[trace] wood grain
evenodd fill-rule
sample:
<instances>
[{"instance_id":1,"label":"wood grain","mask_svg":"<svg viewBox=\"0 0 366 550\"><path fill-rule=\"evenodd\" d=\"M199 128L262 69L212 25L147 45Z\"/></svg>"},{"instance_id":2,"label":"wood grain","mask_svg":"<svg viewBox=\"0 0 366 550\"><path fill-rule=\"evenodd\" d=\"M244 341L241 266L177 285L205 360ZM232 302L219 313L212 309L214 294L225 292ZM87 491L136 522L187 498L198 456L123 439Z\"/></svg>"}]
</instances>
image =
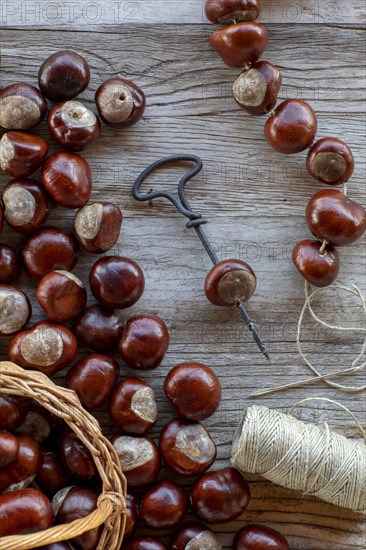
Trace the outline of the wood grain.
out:
<instances>
[{"instance_id":1,"label":"wood grain","mask_svg":"<svg viewBox=\"0 0 366 550\"><path fill-rule=\"evenodd\" d=\"M218 446L218 467L228 464L231 441L243 409L255 401L284 411L301 398L321 395L341 402L356 412L361 422L366 423L365 393L351 396L320 383L253 401L247 397L255 391L310 377L296 352L295 339L298 318L303 301L303 283L291 262L291 249L298 240L310 236L303 217L306 202L321 186L313 182L304 169L304 154L288 157L275 154L263 141L263 119L244 114L231 97L231 84L237 72L229 69L210 51L207 40L212 28L203 19L202 0L120 2L126 19L115 21L111 2L103 2L102 18L94 23L78 17L69 23L63 14L59 21L32 20L33 2L5 2L0 13L5 28L2 33L2 85L18 80L37 84L37 68L46 56L60 48L75 48L86 56L92 68L91 86L81 97L91 106L97 85L111 75L129 76L147 92L148 104L143 122L126 132L105 128L100 142L84 155L92 165L94 181L93 200L110 199L121 205L125 216L122 236L114 251L138 260L146 274L146 291L139 304L123 313L126 318L138 312L154 312L164 317L171 331L171 346L161 368L146 375L156 391L160 416L152 435L157 439L162 426L173 415L162 391L163 378L173 365L186 360L202 361L214 367L223 384L223 403L215 416L205 422ZM366 204L365 176L366 156L364 2L355 0L344 2L264 1L263 21L268 22L271 40L266 58L282 67L284 82L281 98L300 97L311 102L319 117L319 136L336 135L351 145L356 158L356 169L349 186L349 195ZM185 222L168 203L138 204L131 198L131 185L138 174L153 160L178 152L199 154L204 159L204 170L189 185L189 196L195 209L210 219L205 228L220 258L240 257L250 262L258 275L258 290L248 307L270 349L273 365L263 359L235 311L210 305L203 296L203 280L211 265L193 231L185 228ZM287 536L293 550L349 550L366 548L366 523L364 517L278 487L255 476L248 476L253 494L249 509L240 520L216 528L225 549L231 548L233 533L248 521L258 521L278 529ZM303 330L304 349L324 373L349 366L363 345L360 333L341 335L318 327L307 316ZM329 322L360 324L364 322L359 303L338 291L327 291L317 304L317 309ZM348 285L355 283L366 293L365 238L355 245L341 250L340 281ZM332 405L307 404L299 416L316 422L324 419L349 436L357 435L352 421ZM172 190L185 166L154 175L147 185ZM49 223L71 229L73 212L53 208ZM28 291L34 305L33 323L43 317L35 302L35 284L23 274L18 284ZM96 259L82 252L75 273L87 282L88 270ZM107 434L114 432L105 409L96 414ZM346 383L365 385L365 372L353 378L337 379ZM1 239L17 245L20 237L6 229ZM129 19L127 10L135 5L139 8L136 20ZM5 357L8 339L0 339L0 357ZM121 376L135 374L121 363ZM74 9L80 11L88 2L77 2ZM38 132L46 137L48 131L43 123ZM64 371L55 378L63 385ZM2 184L8 180L2 173Z\"/></svg>"}]
</instances>

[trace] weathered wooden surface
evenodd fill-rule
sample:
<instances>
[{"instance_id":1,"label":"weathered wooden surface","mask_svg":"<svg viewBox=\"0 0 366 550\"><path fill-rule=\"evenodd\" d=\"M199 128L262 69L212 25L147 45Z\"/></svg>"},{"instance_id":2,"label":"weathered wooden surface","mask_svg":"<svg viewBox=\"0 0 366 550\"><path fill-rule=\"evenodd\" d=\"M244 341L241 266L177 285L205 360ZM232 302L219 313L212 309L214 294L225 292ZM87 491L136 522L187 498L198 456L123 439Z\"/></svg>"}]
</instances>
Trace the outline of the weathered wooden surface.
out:
<instances>
[{"instance_id":1,"label":"weathered wooden surface","mask_svg":"<svg viewBox=\"0 0 366 550\"><path fill-rule=\"evenodd\" d=\"M103 2L102 19L92 22L79 15L81 9L102 3L74 2L77 17L71 22L64 17L57 21L35 20L31 14L35 2L3 2L2 12L2 85L18 80L36 83L37 66L50 53L60 48L75 48L86 56L92 68L92 86L82 95L89 105L99 82L112 75L126 75L143 87L149 100L144 120L132 130L120 131L105 128L101 141L84 155L92 165L94 177L93 199L113 199L122 207L125 217L123 232L116 250L139 261L146 274L146 292L137 306L125 312L126 318L136 312L153 312L163 316L171 330L171 346L162 367L146 376L156 390L161 415L153 437L173 414L162 392L163 379L170 367L185 360L205 361L220 375L224 391L220 411L206 423L218 445L218 467L228 463L231 441L242 410L255 401L247 397L257 390L309 377L295 350L296 325L303 301L303 283L291 262L291 248L300 239L310 236L303 217L306 202L320 187L305 173L304 154L290 157L275 154L263 141L263 118L253 118L239 110L229 90L237 72L226 68L208 47L207 39L212 29L203 19L202 0L171 1L119 2L120 11L138 7L136 19L115 20L110 2ZM337 135L350 144L356 156L356 170L349 187L349 195L366 204L365 173L365 14L363 1L264 1L263 21L269 22L270 45L265 57L282 67L284 78L282 97L300 97L311 102L319 115L319 136ZM170 153L198 153L204 160L204 171L188 185L192 205L211 220L206 229L220 258L239 257L249 260L258 275L258 291L248 307L272 353L272 366L262 358L236 312L208 305L201 289L210 264L198 240L168 203L138 204L131 198L131 185L138 173L152 161ZM352 550L366 548L366 525L363 517L274 486L254 476L250 476L253 497L248 510L240 520L217 528L224 548L230 548L234 531L248 521L257 521L277 528L288 537L293 550ZM304 348L324 373L350 365L362 346L361 334L339 334L319 328L307 317L304 330ZM303 397L322 396L339 401L351 408L365 425L366 421L365 394L349 395L316 382L307 388L278 393L256 401L285 411ZM359 303L339 292L328 291L316 308L326 320L335 323L364 324ZM347 285L354 283L366 292L364 239L356 245L341 250L342 264L339 280ZM301 417L316 421L325 419L355 436L352 421L333 406L323 406L307 404ZM169 169L151 178L151 187L173 188L178 179L178 171ZM71 228L72 212L54 208L49 223ZM82 252L75 273L87 282L87 271L95 259ZM23 275L20 283L34 299L35 284ZM104 410L97 415L107 434L113 431ZM17 244L19 237L6 229L3 239ZM364 372L351 380L354 385L366 383ZM2 339L0 354L5 358L7 341ZM43 318L36 306L32 322ZM121 376L134 373L121 364ZM68 3L58 5L64 15ZM39 133L48 135L44 123ZM63 372L56 379L63 384ZM310 10L317 5L318 15Z\"/></svg>"}]
</instances>

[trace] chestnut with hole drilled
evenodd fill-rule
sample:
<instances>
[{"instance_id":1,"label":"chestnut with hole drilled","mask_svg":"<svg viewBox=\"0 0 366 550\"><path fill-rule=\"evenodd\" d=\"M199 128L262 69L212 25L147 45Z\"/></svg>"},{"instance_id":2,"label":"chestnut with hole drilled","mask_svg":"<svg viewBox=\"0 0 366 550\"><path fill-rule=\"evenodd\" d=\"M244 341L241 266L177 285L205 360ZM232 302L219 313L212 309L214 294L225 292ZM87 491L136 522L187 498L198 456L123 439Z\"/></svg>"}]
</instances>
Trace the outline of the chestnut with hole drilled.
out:
<instances>
[{"instance_id":1,"label":"chestnut with hole drilled","mask_svg":"<svg viewBox=\"0 0 366 550\"><path fill-rule=\"evenodd\" d=\"M127 493L126 498L126 523L123 540L125 540L133 536L133 535L137 529L139 520L137 507L138 505L138 500L137 496L131 493Z\"/></svg>"},{"instance_id":2,"label":"chestnut with hole drilled","mask_svg":"<svg viewBox=\"0 0 366 550\"><path fill-rule=\"evenodd\" d=\"M15 430L23 421L29 409L30 403L30 399L20 396L0 393L0 428L9 431Z\"/></svg>"},{"instance_id":3,"label":"chestnut with hole drilled","mask_svg":"<svg viewBox=\"0 0 366 550\"><path fill-rule=\"evenodd\" d=\"M41 92L36 88L26 83L21 82L10 85L0 90L0 126L9 130L25 130L33 127L40 123L44 118L47 112L47 103Z\"/></svg>"},{"instance_id":4,"label":"chestnut with hole drilled","mask_svg":"<svg viewBox=\"0 0 366 550\"><path fill-rule=\"evenodd\" d=\"M121 549L122 550L168 550L164 543L157 539L153 537L145 536L140 536L123 543Z\"/></svg>"},{"instance_id":5,"label":"chestnut with hole drilled","mask_svg":"<svg viewBox=\"0 0 366 550\"><path fill-rule=\"evenodd\" d=\"M66 386L76 392L83 406L91 410L101 407L109 397L113 387L117 380L119 372L119 365L115 360L105 355L97 354L93 354L83 358L70 368L66 377Z\"/></svg>"},{"instance_id":6,"label":"chestnut with hole drilled","mask_svg":"<svg viewBox=\"0 0 366 550\"><path fill-rule=\"evenodd\" d=\"M70 474L81 481L87 481L92 479L96 474L97 470L92 456L89 450L88 450L73 431L62 435L59 440L58 449L58 455L63 465Z\"/></svg>"},{"instance_id":7,"label":"chestnut with hole drilled","mask_svg":"<svg viewBox=\"0 0 366 550\"><path fill-rule=\"evenodd\" d=\"M169 345L169 333L165 322L159 317L155 315L139 315L128 320L123 330L121 338L119 342L119 350L122 357L128 366L137 370L149 370L157 368L161 364Z\"/></svg>"},{"instance_id":8,"label":"chestnut with hole drilled","mask_svg":"<svg viewBox=\"0 0 366 550\"><path fill-rule=\"evenodd\" d=\"M36 296L39 303L49 319L58 322L64 322L69 321L77 317L85 307L87 300L87 293L84 285L77 277L68 271L60 270L53 271L44 276L37 286Z\"/></svg>"},{"instance_id":9,"label":"chestnut with hole drilled","mask_svg":"<svg viewBox=\"0 0 366 550\"><path fill-rule=\"evenodd\" d=\"M135 378L127 378L118 383L114 389L110 398L109 405L109 416L116 427L125 433L135 435L143 435L153 428L157 420L158 413L154 391L148 382Z\"/></svg>"},{"instance_id":10,"label":"chestnut with hole drilled","mask_svg":"<svg viewBox=\"0 0 366 550\"><path fill-rule=\"evenodd\" d=\"M164 480L156 483L143 494L140 503L140 517L143 524L153 530L165 530L177 528L183 521L188 511L188 501L182 488L172 481Z\"/></svg>"},{"instance_id":11,"label":"chestnut with hole drilled","mask_svg":"<svg viewBox=\"0 0 366 550\"><path fill-rule=\"evenodd\" d=\"M122 128L133 126L142 118L145 108L146 102L145 95L142 90L131 81L117 77L107 80L100 85L95 94L95 102L100 116L103 122L111 127Z\"/></svg>"},{"instance_id":12,"label":"chestnut with hole drilled","mask_svg":"<svg viewBox=\"0 0 366 550\"><path fill-rule=\"evenodd\" d=\"M352 176L354 169L354 158L351 149L343 142L337 138L325 137L316 142L309 151L307 157L307 169L309 174L316 180L329 185L339 185L348 181Z\"/></svg>"},{"instance_id":13,"label":"chestnut with hole drilled","mask_svg":"<svg viewBox=\"0 0 366 550\"><path fill-rule=\"evenodd\" d=\"M136 490L142 490L155 481L159 474L161 469L161 460L158 448L154 441L147 437L136 437L124 435L117 435L112 437L111 441L118 455L122 470L127 480L129 489Z\"/></svg>"},{"instance_id":14,"label":"chestnut with hole drilled","mask_svg":"<svg viewBox=\"0 0 366 550\"><path fill-rule=\"evenodd\" d=\"M52 451L42 451L42 462L35 478L35 482L44 493L51 498L60 490L70 485L71 479L71 475L63 466L57 454Z\"/></svg>"},{"instance_id":15,"label":"chestnut with hole drilled","mask_svg":"<svg viewBox=\"0 0 366 550\"><path fill-rule=\"evenodd\" d=\"M205 526L199 523L190 522L184 525L174 532L170 539L169 546L169 550L222 550L222 546L217 535Z\"/></svg>"},{"instance_id":16,"label":"chestnut with hole drilled","mask_svg":"<svg viewBox=\"0 0 366 550\"><path fill-rule=\"evenodd\" d=\"M75 235L81 247L90 253L99 254L106 252L115 245L119 238L121 230L123 218L120 208L114 204L109 202L100 202L87 205L80 209L76 214L74 222L74 227Z\"/></svg>"},{"instance_id":17,"label":"chestnut with hole drilled","mask_svg":"<svg viewBox=\"0 0 366 550\"><path fill-rule=\"evenodd\" d=\"M210 38L211 47L220 55L225 64L231 67L242 67L249 63L254 63L259 59L266 48L268 43L268 31L262 24L251 21L236 23L215 31Z\"/></svg>"},{"instance_id":18,"label":"chestnut with hole drilled","mask_svg":"<svg viewBox=\"0 0 366 550\"><path fill-rule=\"evenodd\" d=\"M122 318L118 311L111 310L96 304L86 308L77 318L74 322L73 329L78 340L84 345L94 351L102 353L109 353L117 347L122 331L124 323Z\"/></svg>"},{"instance_id":19,"label":"chestnut with hole drilled","mask_svg":"<svg viewBox=\"0 0 366 550\"><path fill-rule=\"evenodd\" d=\"M326 287L335 281L338 275L340 266L340 260L338 252L333 246L327 245L321 254L322 243L319 241L304 240L299 242L294 248L292 254L292 258L295 266L302 276L313 285L319 287Z\"/></svg>"},{"instance_id":20,"label":"chestnut with hole drilled","mask_svg":"<svg viewBox=\"0 0 366 550\"><path fill-rule=\"evenodd\" d=\"M15 460L18 454L20 445L18 439L13 434L9 432L4 430L0 430L0 468L7 466Z\"/></svg>"},{"instance_id":21,"label":"chestnut with hole drilled","mask_svg":"<svg viewBox=\"0 0 366 550\"><path fill-rule=\"evenodd\" d=\"M42 163L46 157L48 152L48 143L43 137L26 132L16 131L10 131L3 135L0 141L0 168L9 175L16 178L25 178L31 175Z\"/></svg>"},{"instance_id":22,"label":"chestnut with hole drilled","mask_svg":"<svg viewBox=\"0 0 366 550\"><path fill-rule=\"evenodd\" d=\"M235 81L233 87L233 92L236 102L246 111L252 115L263 115L268 113L275 107L282 82L282 77L279 69L267 61L258 61L247 70L242 72Z\"/></svg>"},{"instance_id":23,"label":"chestnut with hole drilled","mask_svg":"<svg viewBox=\"0 0 366 550\"><path fill-rule=\"evenodd\" d=\"M47 58L42 64L39 70L38 79L40 88L45 96L52 101L62 101L70 99L81 93L88 85L90 80L90 69L88 63L81 55L74 51L70 50L62 50L54 53Z\"/></svg>"},{"instance_id":24,"label":"chestnut with hole drilled","mask_svg":"<svg viewBox=\"0 0 366 550\"><path fill-rule=\"evenodd\" d=\"M205 282L205 293L208 300L215 305L220 306L225 306L234 305L236 300L238 299L244 302L248 301L254 293L256 288L256 276L250 265L243 261L234 259L228 259L213 266L207 275Z\"/></svg>"},{"instance_id":25,"label":"chestnut with hole drilled","mask_svg":"<svg viewBox=\"0 0 366 550\"><path fill-rule=\"evenodd\" d=\"M32 311L31 303L23 291L16 287L8 285L0 284L0 335L3 336L12 335L21 330L31 317Z\"/></svg>"},{"instance_id":26,"label":"chestnut with hole drilled","mask_svg":"<svg viewBox=\"0 0 366 550\"><path fill-rule=\"evenodd\" d=\"M54 516L51 504L45 495L36 489L30 488L0 495L0 537L15 535L22 535L39 532L52 526L54 521Z\"/></svg>"},{"instance_id":27,"label":"chestnut with hole drilled","mask_svg":"<svg viewBox=\"0 0 366 550\"><path fill-rule=\"evenodd\" d=\"M12 491L25 488L32 483L41 465L42 460L40 447L34 439L26 435L20 434L16 436L19 444L19 448L15 460L0 469L0 492L7 490L11 490Z\"/></svg>"},{"instance_id":28,"label":"chestnut with hole drilled","mask_svg":"<svg viewBox=\"0 0 366 550\"><path fill-rule=\"evenodd\" d=\"M39 182L29 179L14 179L5 185L2 194L2 199L4 206L4 217L9 226L16 231L24 234L33 232L46 221L49 211L49 198L43 187Z\"/></svg>"},{"instance_id":29,"label":"chestnut with hole drilled","mask_svg":"<svg viewBox=\"0 0 366 550\"><path fill-rule=\"evenodd\" d=\"M275 530L265 526L253 524L248 524L236 533L233 544L233 550L289 550L289 545L284 536Z\"/></svg>"},{"instance_id":30,"label":"chestnut with hole drilled","mask_svg":"<svg viewBox=\"0 0 366 550\"><path fill-rule=\"evenodd\" d=\"M9 284L15 281L19 277L20 273L20 264L17 252L13 247L9 245L4 243L0 243L0 283Z\"/></svg>"},{"instance_id":31,"label":"chestnut with hole drilled","mask_svg":"<svg viewBox=\"0 0 366 550\"><path fill-rule=\"evenodd\" d=\"M145 283L143 271L137 263L129 258L117 256L105 256L95 262L91 269L89 277L90 287L94 296L100 303L106 307L122 309L130 307L136 303L143 294Z\"/></svg>"},{"instance_id":32,"label":"chestnut with hole drilled","mask_svg":"<svg viewBox=\"0 0 366 550\"><path fill-rule=\"evenodd\" d=\"M57 204L63 207L72 209L84 206L90 199L92 184L92 177L90 165L85 159L78 154L66 151L58 151L53 153L47 158L42 167L41 174L41 180L45 188Z\"/></svg>"},{"instance_id":33,"label":"chestnut with hole drilled","mask_svg":"<svg viewBox=\"0 0 366 550\"><path fill-rule=\"evenodd\" d=\"M13 337L9 344L8 353L9 360L26 369L38 370L49 376L53 375L72 362L76 356L77 348L77 343L74 335L67 327L50 321L40 321L27 330L24 330Z\"/></svg>"},{"instance_id":34,"label":"chestnut with hole drilled","mask_svg":"<svg viewBox=\"0 0 366 550\"><path fill-rule=\"evenodd\" d=\"M78 245L74 236L61 229L53 227L42 227L31 234L25 237L21 245L20 251L22 263L27 273L34 278L39 280L52 271L61 270L68 271L72 271L77 262Z\"/></svg>"},{"instance_id":35,"label":"chestnut with hole drilled","mask_svg":"<svg viewBox=\"0 0 366 550\"><path fill-rule=\"evenodd\" d=\"M191 502L192 508L197 517L205 523L212 524L222 523L231 521L239 517L248 506L250 498L250 489L243 477L237 470L231 467L227 467L219 470L207 473L198 478L192 487L191 492Z\"/></svg>"},{"instance_id":36,"label":"chestnut with hole drilled","mask_svg":"<svg viewBox=\"0 0 366 550\"><path fill-rule=\"evenodd\" d=\"M75 100L70 100L55 106L49 111L47 121L49 130L52 137L66 150L76 152L80 152L96 143L100 137L101 133L101 125L98 117L80 102Z\"/></svg>"},{"instance_id":37,"label":"chestnut with hole drilled","mask_svg":"<svg viewBox=\"0 0 366 550\"><path fill-rule=\"evenodd\" d=\"M216 446L206 429L199 423L194 421L183 419L173 419L164 426L160 434L159 447L164 462L170 471L179 476L187 478L194 477L203 473L214 463L216 456Z\"/></svg>"}]
</instances>

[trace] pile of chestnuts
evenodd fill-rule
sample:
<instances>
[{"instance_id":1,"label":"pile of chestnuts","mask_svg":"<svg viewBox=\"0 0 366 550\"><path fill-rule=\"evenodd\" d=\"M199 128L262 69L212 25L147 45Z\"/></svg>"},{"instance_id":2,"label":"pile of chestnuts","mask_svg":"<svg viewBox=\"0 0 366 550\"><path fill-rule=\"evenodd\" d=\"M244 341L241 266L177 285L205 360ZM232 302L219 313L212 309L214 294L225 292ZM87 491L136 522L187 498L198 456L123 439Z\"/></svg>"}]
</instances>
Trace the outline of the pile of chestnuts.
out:
<instances>
[{"instance_id":1,"label":"pile of chestnuts","mask_svg":"<svg viewBox=\"0 0 366 550\"><path fill-rule=\"evenodd\" d=\"M164 382L164 391L176 414L161 430L159 445L148 435L158 419L158 409L154 391L148 382L136 376L119 379L120 367L113 354L117 352L129 368L142 372L160 367L169 345L168 327L158 315L142 314L124 320L121 311L136 304L144 292L144 274L137 261L118 255L105 255L96 260L89 273L89 284L95 303L87 306L87 288L72 272L77 262L79 247L92 254L106 254L119 240L123 217L120 208L111 202L91 202L92 175L89 163L79 153L97 142L102 132L102 124L123 129L138 122L145 109L145 95L133 82L115 77L101 84L95 94L98 116L75 98L89 85L90 69L86 60L74 51L59 51L47 58L39 69L39 89L25 83L12 84L0 90L0 125L5 131L0 142L0 167L11 179L0 192L0 233L4 223L23 237L18 250L6 243L0 243L0 338L10 337L7 354L9 359L25 369L35 369L51 377L66 367L65 386L75 391L84 407L91 412L104 406L116 431L111 438L128 483L126 522L123 550L165 550L167 545L155 537L135 534L139 525L170 537L169 548L173 550L218 550L222 547L217 535L206 526L235 520L245 511L250 499L250 488L238 471L231 467L209 470L216 460L216 445L202 422L217 412L221 399L221 385L213 369L201 363L188 362L172 367ZM91 453L65 424L32 400L13 395L0 394L0 536L32 533L84 517L96 508L101 483ZM247 525L236 534L233 546L236 550L289 550L285 538L274 530L257 525ZM21 266L29 277L36 281L36 298L46 318L28 327L32 314L31 301L23 290L13 285L21 273ZM94 550L98 544L100 529L93 529L75 539L42 547L51 550ZM76 210L72 232L45 225L51 204ZM48 155L48 140L28 131L41 122L46 116L50 136L62 149ZM88 348L89 354L76 361L79 344ZM197 520L184 523L190 506ZM189 489L171 480L174 476L190 483ZM40 168L40 181L28 178ZM48 112L47 99L56 103ZM162 475L163 462L169 475Z\"/></svg>"}]
</instances>

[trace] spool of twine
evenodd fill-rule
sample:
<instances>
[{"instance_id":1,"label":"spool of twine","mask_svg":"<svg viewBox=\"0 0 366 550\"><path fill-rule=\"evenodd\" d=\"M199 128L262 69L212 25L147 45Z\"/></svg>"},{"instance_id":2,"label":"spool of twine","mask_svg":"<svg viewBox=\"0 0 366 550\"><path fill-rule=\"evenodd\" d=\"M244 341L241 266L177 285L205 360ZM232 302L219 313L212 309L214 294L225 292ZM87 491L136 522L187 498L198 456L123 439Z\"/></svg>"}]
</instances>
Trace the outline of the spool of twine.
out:
<instances>
[{"instance_id":1,"label":"spool of twine","mask_svg":"<svg viewBox=\"0 0 366 550\"><path fill-rule=\"evenodd\" d=\"M0 550L26 550L74 538L90 530L101 526L99 542L96 550L120 550L126 521L126 503L125 499L127 487L126 480L122 472L119 459L113 446L102 434L98 422L94 417L84 410L75 392L55 385L49 378L42 373L23 369L13 363L5 361L0 363L0 393L19 395L33 399L54 415L65 421L91 453L103 484L103 490L98 499L97 508L86 517L69 523L56 526L33 534L8 536L0 538Z\"/></svg>"},{"instance_id":2,"label":"spool of twine","mask_svg":"<svg viewBox=\"0 0 366 550\"><path fill-rule=\"evenodd\" d=\"M233 444L231 464L243 473L255 473L278 485L320 498L326 502L366 514L366 446L363 441L350 439L330 430L328 424L318 425L304 422L291 415L261 406L250 406L245 412Z\"/></svg>"}]
</instances>

